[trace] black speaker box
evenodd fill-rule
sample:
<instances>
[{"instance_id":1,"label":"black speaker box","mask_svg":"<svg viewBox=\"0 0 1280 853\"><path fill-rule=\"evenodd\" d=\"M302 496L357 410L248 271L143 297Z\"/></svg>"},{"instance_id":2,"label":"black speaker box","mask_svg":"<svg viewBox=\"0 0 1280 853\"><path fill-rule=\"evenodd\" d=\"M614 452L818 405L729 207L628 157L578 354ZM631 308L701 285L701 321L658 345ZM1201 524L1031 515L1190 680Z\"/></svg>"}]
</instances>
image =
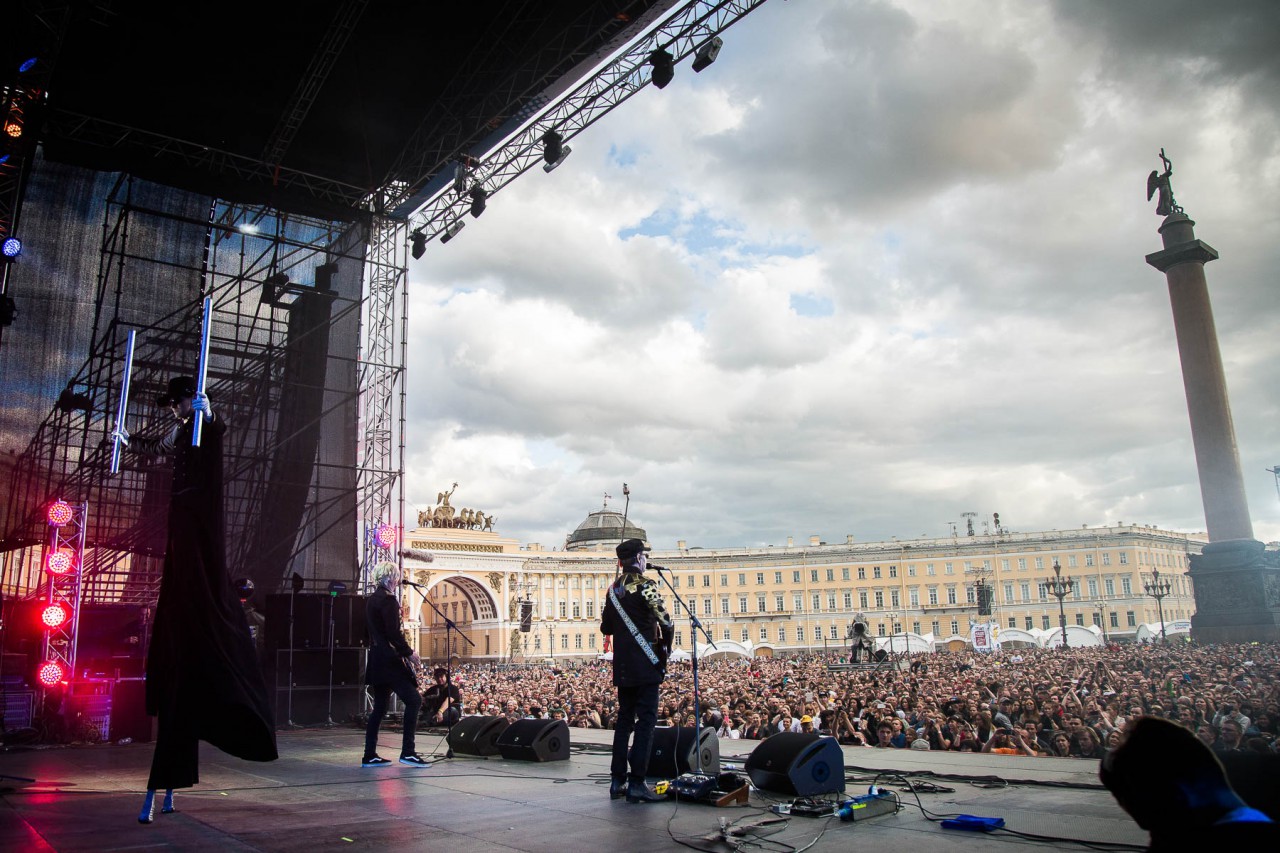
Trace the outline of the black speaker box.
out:
<instances>
[{"instance_id":1,"label":"black speaker box","mask_svg":"<svg viewBox=\"0 0 1280 853\"><path fill-rule=\"evenodd\" d=\"M296 594L267 594L264 613L265 619L265 643L268 650L290 648L290 609L291 605L293 622L292 647L298 649L326 647L327 643L329 613L325 605L329 596L302 593Z\"/></svg>"},{"instance_id":2,"label":"black speaker box","mask_svg":"<svg viewBox=\"0 0 1280 853\"><path fill-rule=\"evenodd\" d=\"M809 796L845 791L844 757L836 738L816 734L783 732L771 736L757 746L746 761L745 769L753 784L761 790L796 796Z\"/></svg>"},{"instance_id":3,"label":"black speaker box","mask_svg":"<svg viewBox=\"0 0 1280 853\"><path fill-rule=\"evenodd\" d=\"M497 748L505 760L533 761L539 762L565 760L569 759L569 729L565 720L542 720L530 719L516 721L506 728L497 738Z\"/></svg>"},{"instance_id":4,"label":"black speaker box","mask_svg":"<svg viewBox=\"0 0 1280 853\"><path fill-rule=\"evenodd\" d=\"M654 729L654 737L649 760L647 776L672 779L682 774L697 771L699 753L701 761L701 773L715 777L720 771L719 737L712 728L701 728L699 735L701 744L696 754L694 747L694 729L687 727L659 727Z\"/></svg>"},{"instance_id":5,"label":"black speaker box","mask_svg":"<svg viewBox=\"0 0 1280 853\"><path fill-rule=\"evenodd\" d=\"M292 680L293 687L329 687L330 649L308 649L296 649L292 651L292 679L290 667L291 652L287 649L278 649L275 654L275 683L277 688L287 688ZM333 686L338 687L362 686L363 682L363 667L366 651L362 648L336 648L332 650Z\"/></svg>"},{"instance_id":6,"label":"black speaker box","mask_svg":"<svg viewBox=\"0 0 1280 853\"><path fill-rule=\"evenodd\" d=\"M471 716L462 718L448 731L447 742L454 755L483 756L499 755L500 751L496 740L509 726L507 719L501 716Z\"/></svg>"},{"instance_id":7,"label":"black speaker box","mask_svg":"<svg viewBox=\"0 0 1280 853\"><path fill-rule=\"evenodd\" d=\"M130 738L136 742L150 742L153 738L154 717L147 715L145 708L145 681L141 677L117 680L112 687L111 698L111 717L110 732L111 738L117 742L125 738Z\"/></svg>"},{"instance_id":8,"label":"black speaker box","mask_svg":"<svg viewBox=\"0 0 1280 853\"><path fill-rule=\"evenodd\" d=\"M278 688L275 692L275 714L278 727L290 724L301 726L322 725L330 721L341 724L364 712L364 688L359 686L335 687L332 691L332 709L330 717L330 693L328 687L303 687L290 690Z\"/></svg>"}]
</instances>

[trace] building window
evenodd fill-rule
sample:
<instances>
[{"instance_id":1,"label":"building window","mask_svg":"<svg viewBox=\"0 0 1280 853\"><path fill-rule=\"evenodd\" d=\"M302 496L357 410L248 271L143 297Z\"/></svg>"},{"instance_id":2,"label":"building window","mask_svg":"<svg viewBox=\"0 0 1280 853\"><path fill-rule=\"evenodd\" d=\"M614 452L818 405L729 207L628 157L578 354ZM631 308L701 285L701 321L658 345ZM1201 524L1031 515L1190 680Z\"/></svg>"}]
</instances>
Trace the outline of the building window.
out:
<instances>
[{"instance_id":1,"label":"building window","mask_svg":"<svg viewBox=\"0 0 1280 853\"><path fill-rule=\"evenodd\" d=\"M1051 625L1050 616L1046 614L1047 615L1042 615L1042 628L1046 630L1050 629Z\"/></svg>"},{"instance_id":2,"label":"building window","mask_svg":"<svg viewBox=\"0 0 1280 853\"><path fill-rule=\"evenodd\" d=\"M881 579L881 566L873 566L873 579Z\"/></svg>"},{"instance_id":3,"label":"building window","mask_svg":"<svg viewBox=\"0 0 1280 853\"><path fill-rule=\"evenodd\" d=\"M801 582L801 572L798 570L793 570L793 583L797 584Z\"/></svg>"},{"instance_id":4,"label":"building window","mask_svg":"<svg viewBox=\"0 0 1280 853\"><path fill-rule=\"evenodd\" d=\"M541 635L534 635L534 641L533 646L536 651L541 649Z\"/></svg>"},{"instance_id":5,"label":"building window","mask_svg":"<svg viewBox=\"0 0 1280 853\"><path fill-rule=\"evenodd\" d=\"M1124 565L1128 565L1128 556L1127 552L1119 552L1119 564Z\"/></svg>"},{"instance_id":6,"label":"building window","mask_svg":"<svg viewBox=\"0 0 1280 853\"><path fill-rule=\"evenodd\" d=\"M1121 577L1121 588L1123 595L1132 595L1131 578L1126 575Z\"/></svg>"},{"instance_id":7,"label":"building window","mask_svg":"<svg viewBox=\"0 0 1280 853\"><path fill-rule=\"evenodd\" d=\"M829 629L829 638L833 640L839 639L838 628L836 624L832 624Z\"/></svg>"},{"instance_id":8,"label":"building window","mask_svg":"<svg viewBox=\"0 0 1280 853\"><path fill-rule=\"evenodd\" d=\"M567 634L561 634L561 648L567 651L568 647L568 638Z\"/></svg>"},{"instance_id":9,"label":"building window","mask_svg":"<svg viewBox=\"0 0 1280 853\"><path fill-rule=\"evenodd\" d=\"M580 602L574 601L572 607L572 614L574 619L581 619L581 606Z\"/></svg>"},{"instance_id":10,"label":"building window","mask_svg":"<svg viewBox=\"0 0 1280 853\"><path fill-rule=\"evenodd\" d=\"M859 591L859 604L860 608L865 610L868 606L868 593L865 591Z\"/></svg>"},{"instance_id":11,"label":"building window","mask_svg":"<svg viewBox=\"0 0 1280 853\"><path fill-rule=\"evenodd\" d=\"M1077 612L1076 615L1076 626L1084 626L1084 614Z\"/></svg>"},{"instance_id":12,"label":"building window","mask_svg":"<svg viewBox=\"0 0 1280 853\"><path fill-rule=\"evenodd\" d=\"M810 583L818 583L818 570L812 569L810 572Z\"/></svg>"},{"instance_id":13,"label":"building window","mask_svg":"<svg viewBox=\"0 0 1280 853\"><path fill-rule=\"evenodd\" d=\"M931 576L935 575L935 568L933 563L926 563L926 575Z\"/></svg>"},{"instance_id":14,"label":"building window","mask_svg":"<svg viewBox=\"0 0 1280 853\"><path fill-rule=\"evenodd\" d=\"M677 630L674 634L673 639L673 645L679 648L682 644L682 631Z\"/></svg>"},{"instance_id":15,"label":"building window","mask_svg":"<svg viewBox=\"0 0 1280 853\"><path fill-rule=\"evenodd\" d=\"M1010 570L1010 562L1007 558L1001 559L1001 566L1002 570L1006 572Z\"/></svg>"},{"instance_id":16,"label":"building window","mask_svg":"<svg viewBox=\"0 0 1280 853\"><path fill-rule=\"evenodd\" d=\"M875 608L881 610L884 606L884 595L882 590L874 590Z\"/></svg>"},{"instance_id":17,"label":"building window","mask_svg":"<svg viewBox=\"0 0 1280 853\"><path fill-rule=\"evenodd\" d=\"M968 604L975 604L975 590L973 586L966 586L966 599Z\"/></svg>"},{"instance_id":18,"label":"building window","mask_svg":"<svg viewBox=\"0 0 1280 853\"><path fill-rule=\"evenodd\" d=\"M596 635L591 633L588 637L588 644L591 649L596 649Z\"/></svg>"},{"instance_id":19,"label":"building window","mask_svg":"<svg viewBox=\"0 0 1280 853\"><path fill-rule=\"evenodd\" d=\"M936 587L930 587L928 591L928 598L930 606L936 606L938 603L938 592Z\"/></svg>"},{"instance_id":20,"label":"building window","mask_svg":"<svg viewBox=\"0 0 1280 853\"><path fill-rule=\"evenodd\" d=\"M723 629L722 636L723 640L730 640L731 638L730 629L726 627Z\"/></svg>"},{"instance_id":21,"label":"building window","mask_svg":"<svg viewBox=\"0 0 1280 853\"><path fill-rule=\"evenodd\" d=\"M783 625L778 628L778 643L786 643L786 629Z\"/></svg>"},{"instance_id":22,"label":"building window","mask_svg":"<svg viewBox=\"0 0 1280 853\"><path fill-rule=\"evenodd\" d=\"M847 591L843 593L843 606L845 610L852 610L852 593Z\"/></svg>"},{"instance_id":23,"label":"building window","mask_svg":"<svg viewBox=\"0 0 1280 853\"><path fill-rule=\"evenodd\" d=\"M561 600L558 604L558 614L561 619L567 618L567 602Z\"/></svg>"},{"instance_id":24,"label":"building window","mask_svg":"<svg viewBox=\"0 0 1280 853\"><path fill-rule=\"evenodd\" d=\"M574 645L575 649L583 649L582 634L575 634Z\"/></svg>"},{"instance_id":25,"label":"building window","mask_svg":"<svg viewBox=\"0 0 1280 853\"><path fill-rule=\"evenodd\" d=\"M820 595L815 592L812 596L812 608L814 612L820 611Z\"/></svg>"},{"instance_id":26,"label":"building window","mask_svg":"<svg viewBox=\"0 0 1280 853\"><path fill-rule=\"evenodd\" d=\"M849 567L843 567L841 571L842 571L842 580L846 581L850 581L850 571Z\"/></svg>"},{"instance_id":27,"label":"building window","mask_svg":"<svg viewBox=\"0 0 1280 853\"><path fill-rule=\"evenodd\" d=\"M1029 616L1025 616L1025 628L1030 631L1033 627L1033 617Z\"/></svg>"},{"instance_id":28,"label":"building window","mask_svg":"<svg viewBox=\"0 0 1280 853\"><path fill-rule=\"evenodd\" d=\"M1136 617L1134 611L1127 611L1126 616L1127 625L1130 627L1136 627Z\"/></svg>"},{"instance_id":29,"label":"building window","mask_svg":"<svg viewBox=\"0 0 1280 853\"><path fill-rule=\"evenodd\" d=\"M958 635L958 620L952 619L950 625L951 623L951 635Z\"/></svg>"},{"instance_id":30,"label":"building window","mask_svg":"<svg viewBox=\"0 0 1280 853\"><path fill-rule=\"evenodd\" d=\"M885 623L880 623L877 627L877 632L878 636L882 637L886 636Z\"/></svg>"},{"instance_id":31,"label":"building window","mask_svg":"<svg viewBox=\"0 0 1280 853\"><path fill-rule=\"evenodd\" d=\"M919 590L913 587L909 592L909 597L910 605L913 609L919 607Z\"/></svg>"},{"instance_id":32,"label":"building window","mask_svg":"<svg viewBox=\"0 0 1280 853\"><path fill-rule=\"evenodd\" d=\"M1106 596L1113 596L1115 592L1114 578L1108 577L1104 579L1104 588Z\"/></svg>"},{"instance_id":33,"label":"building window","mask_svg":"<svg viewBox=\"0 0 1280 853\"><path fill-rule=\"evenodd\" d=\"M782 571L774 571L774 584L782 584Z\"/></svg>"},{"instance_id":34,"label":"building window","mask_svg":"<svg viewBox=\"0 0 1280 853\"><path fill-rule=\"evenodd\" d=\"M1013 584L1004 584L1004 599L1006 603L1014 602Z\"/></svg>"},{"instance_id":35,"label":"building window","mask_svg":"<svg viewBox=\"0 0 1280 853\"><path fill-rule=\"evenodd\" d=\"M828 610L833 611L836 609L836 597L834 593L828 593L827 598L827 606Z\"/></svg>"},{"instance_id":36,"label":"building window","mask_svg":"<svg viewBox=\"0 0 1280 853\"><path fill-rule=\"evenodd\" d=\"M1012 629L1016 629L1016 617L1008 617L1008 628Z\"/></svg>"},{"instance_id":37,"label":"building window","mask_svg":"<svg viewBox=\"0 0 1280 853\"><path fill-rule=\"evenodd\" d=\"M865 567L858 567L857 572L857 577L861 580L866 579L866 571Z\"/></svg>"},{"instance_id":38,"label":"building window","mask_svg":"<svg viewBox=\"0 0 1280 853\"><path fill-rule=\"evenodd\" d=\"M907 569L908 577L916 577L916 568L914 564L908 564Z\"/></svg>"},{"instance_id":39,"label":"building window","mask_svg":"<svg viewBox=\"0 0 1280 853\"><path fill-rule=\"evenodd\" d=\"M793 608L796 612L800 612L803 610L802 597L800 594L793 594Z\"/></svg>"},{"instance_id":40,"label":"building window","mask_svg":"<svg viewBox=\"0 0 1280 853\"><path fill-rule=\"evenodd\" d=\"M803 642L805 634L803 626L797 626L796 631L797 642Z\"/></svg>"},{"instance_id":41,"label":"building window","mask_svg":"<svg viewBox=\"0 0 1280 853\"><path fill-rule=\"evenodd\" d=\"M681 578L679 575L673 575L672 579L673 587L677 589L680 588L680 584Z\"/></svg>"},{"instance_id":42,"label":"building window","mask_svg":"<svg viewBox=\"0 0 1280 853\"><path fill-rule=\"evenodd\" d=\"M896 578L898 575L898 570L896 565L890 565L889 568L889 578Z\"/></svg>"},{"instance_id":43,"label":"building window","mask_svg":"<svg viewBox=\"0 0 1280 853\"><path fill-rule=\"evenodd\" d=\"M1090 567L1094 566L1094 556L1091 554L1085 554L1085 566Z\"/></svg>"},{"instance_id":44,"label":"building window","mask_svg":"<svg viewBox=\"0 0 1280 853\"><path fill-rule=\"evenodd\" d=\"M826 575L826 579L829 583L834 581L834 568L828 568L825 571Z\"/></svg>"},{"instance_id":45,"label":"building window","mask_svg":"<svg viewBox=\"0 0 1280 853\"><path fill-rule=\"evenodd\" d=\"M728 584L728 574L720 574L720 585L725 588Z\"/></svg>"},{"instance_id":46,"label":"building window","mask_svg":"<svg viewBox=\"0 0 1280 853\"><path fill-rule=\"evenodd\" d=\"M744 626L741 630L741 639L744 643L749 640L749 629Z\"/></svg>"},{"instance_id":47,"label":"building window","mask_svg":"<svg viewBox=\"0 0 1280 853\"><path fill-rule=\"evenodd\" d=\"M1111 565L1111 556L1109 552L1103 552L1101 555L1101 561L1102 565L1107 566Z\"/></svg>"},{"instance_id":48,"label":"building window","mask_svg":"<svg viewBox=\"0 0 1280 853\"><path fill-rule=\"evenodd\" d=\"M956 588L950 585L947 589L947 602L949 605L953 605L957 603Z\"/></svg>"},{"instance_id":49,"label":"building window","mask_svg":"<svg viewBox=\"0 0 1280 853\"><path fill-rule=\"evenodd\" d=\"M765 582L765 576L763 572L756 572L756 585L763 585Z\"/></svg>"},{"instance_id":50,"label":"building window","mask_svg":"<svg viewBox=\"0 0 1280 853\"><path fill-rule=\"evenodd\" d=\"M900 592L897 588L890 590L890 606L895 608L900 606Z\"/></svg>"},{"instance_id":51,"label":"building window","mask_svg":"<svg viewBox=\"0 0 1280 853\"><path fill-rule=\"evenodd\" d=\"M1020 571L1025 571L1027 568L1027 562L1025 558L1018 558L1017 563L1017 569Z\"/></svg>"},{"instance_id":52,"label":"building window","mask_svg":"<svg viewBox=\"0 0 1280 853\"><path fill-rule=\"evenodd\" d=\"M760 640L764 641L768 641L768 628L764 626L760 627L760 632L759 636Z\"/></svg>"},{"instance_id":53,"label":"building window","mask_svg":"<svg viewBox=\"0 0 1280 853\"><path fill-rule=\"evenodd\" d=\"M721 613L726 615L730 613L730 604L729 600L726 596L725 598L721 598Z\"/></svg>"},{"instance_id":54,"label":"building window","mask_svg":"<svg viewBox=\"0 0 1280 853\"><path fill-rule=\"evenodd\" d=\"M703 587L707 588L711 587L711 575L705 573L702 577L703 583Z\"/></svg>"},{"instance_id":55,"label":"building window","mask_svg":"<svg viewBox=\"0 0 1280 853\"><path fill-rule=\"evenodd\" d=\"M708 616L712 615L713 611L713 606L712 599L708 598L703 598L703 611L704 615Z\"/></svg>"},{"instance_id":56,"label":"building window","mask_svg":"<svg viewBox=\"0 0 1280 853\"><path fill-rule=\"evenodd\" d=\"M592 599L588 599L586 602L586 614L587 618L595 618L595 601Z\"/></svg>"},{"instance_id":57,"label":"building window","mask_svg":"<svg viewBox=\"0 0 1280 853\"><path fill-rule=\"evenodd\" d=\"M756 596L757 602L757 612L766 612L766 597L762 594Z\"/></svg>"},{"instance_id":58,"label":"building window","mask_svg":"<svg viewBox=\"0 0 1280 853\"><path fill-rule=\"evenodd\" d=\"M740 596L738 600L739 606L739 613L744 613L744 614L748 612L748 602L746 596Z\"/></svg>"},{"instance_id":59,"label":"building window","mask_svg":"<svg viewBox=\"0 0 1280 853\"><path fill-rule=\"evenodd\" d=\"M775 611L780 612L784 610L784 596L781 594L775 594Z\"/></svg>"},{"instance_id":60,"label":"building window","mask_svg":"<svg viewBox=\"0 0 1280 853\"><path fill-rule=\"evenodd\" d=\"M1110 627L1115 628L1119 628L1119 621L1117 612L1109 612L1109 621Z\"/></svg>"},{"instance_id":61,"label":"building window","mask_svg":"<svg viewBox=\"0 0 1280 853\"><path fill-rule=\"evenodd\" d=\"M746 577L745 573L738 573L737 580L738 585L745 585L746 583L745 577Z\"/></svg>"},{"instance_id":62,"label":"building window","mask_svg":"<svg viewBox=\"0 0 1280 853\"><path fill-rule=\"evenodd\" d=\"M1040 570L1044 569L1044 558L1039 556L1035 558L1034 563L1036 569Z\"/></svg>"}]
</instances>

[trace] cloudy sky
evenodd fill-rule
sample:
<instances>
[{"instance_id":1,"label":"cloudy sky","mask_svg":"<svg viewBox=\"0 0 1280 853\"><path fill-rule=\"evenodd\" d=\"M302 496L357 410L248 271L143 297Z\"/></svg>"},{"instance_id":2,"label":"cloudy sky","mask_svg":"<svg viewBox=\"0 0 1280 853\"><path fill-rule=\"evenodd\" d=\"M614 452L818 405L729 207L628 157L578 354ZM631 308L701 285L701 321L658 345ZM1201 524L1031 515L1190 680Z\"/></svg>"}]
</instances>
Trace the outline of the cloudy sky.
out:
<instances>
[{"instance_id":1,"label":"cloudy sky","mask_svg":"<svg viewBox=\"0 0 1280 853\"><path fill-rule=\"evenodd\" d=\"M573 155L550 176L535 169L493 197L483 217L411 265L408 497L414 510L433 506L438 490L461 483L452 503L493 513L499 533L554 548L609 493L621 509L623 481L632 489L630 513L657 548L778 545L816 535L829 542L944 536L969 511L1024 532L1123 522L1200 532L1204 521L1165 277L1143 260L1162 246L1144 184L1162 146L1174 163L1174 194L1221 257L1207 268L1256 538L1280 540L1280 501L1270 468L1280 463L1278 272L1280 268L1280 3L1067 2L772 0L727 31L719 61L699 75L682 62L666 90L648 87L572 141Z\"/></svg>"}]
</instances>

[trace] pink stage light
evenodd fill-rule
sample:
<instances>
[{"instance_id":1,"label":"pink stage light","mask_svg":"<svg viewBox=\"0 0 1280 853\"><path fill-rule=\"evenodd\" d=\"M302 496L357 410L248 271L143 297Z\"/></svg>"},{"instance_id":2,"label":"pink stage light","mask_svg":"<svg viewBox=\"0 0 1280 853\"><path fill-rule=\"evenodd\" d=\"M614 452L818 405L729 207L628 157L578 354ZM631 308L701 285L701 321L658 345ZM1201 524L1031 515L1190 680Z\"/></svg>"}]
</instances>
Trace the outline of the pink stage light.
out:
<instances>
[{"instance_id":1,"label":"pink stage light","mask_svg":"<svg viewBox=\"0 0 1280 853\"><path fill-rule=\"evenodd\" d=\"M47 519L49 524L54 526L61 527L72 521L73 511L71 506L65 501L59 500L50 504L47 511Z\"/></svg>"},{"instance_id":2,"label":"pink stage light","mask_svg":"<svg viewBox=\"0 0 1280 853\"><path fill-rule=\"evenodd\" d=\"M377 545L382 548L390 548L396 543L396 528L389 524L382 524L375 529L374 538Z\"/></svg>"},{"instance_id":3,"label":"pink stage light","mask_svg":"<svg viewBox=\"0 0 1280 853\"><path fill-rule=\"evenodd\" d=\"M63 606L59 604L51 604L45 608L42 612L41 618L44 625L49 629L56 629L63 625L69 618L67 612Z\"/></svg>"},{"instance_id":4,"label":"pink stage light","mask_svg":"<svg viewBox=\"0 0 1280 853\"><path fill-rule=\"evenodd\" d=\"M71 549L65 548L60 548L49 554L46 565L47 571L52 574L61 575L66 574L72 571L74 567L74 553Z\"/></svg>"},{"instance_id":5,"label":"pink stage light","mask_svg":"<svg viewBox=\"0 0 1280 853\"><path fill-rule=\"evenodd\" d=\"M50 687L62 682L65 676L65 671L61 665L54 661L46 661L40 668L38 672L38 678L41 684L47 687Z\"/></svg>"}]
</instances>

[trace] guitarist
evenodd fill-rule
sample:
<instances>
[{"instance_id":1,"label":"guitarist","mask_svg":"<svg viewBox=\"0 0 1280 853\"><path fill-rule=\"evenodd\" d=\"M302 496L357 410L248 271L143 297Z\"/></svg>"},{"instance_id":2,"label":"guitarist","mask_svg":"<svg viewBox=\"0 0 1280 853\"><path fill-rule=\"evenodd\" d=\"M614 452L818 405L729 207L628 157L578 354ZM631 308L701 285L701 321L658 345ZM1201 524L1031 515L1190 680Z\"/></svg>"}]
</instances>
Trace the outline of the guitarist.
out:
<instances>
[{"instance_id":1,"label":"guitarist","mask_svg":"<svg viewBox=\"0 0 1280 853\"><path fill-rule=\"evenodd\" d=\"M422 703L415 673L421 666L421 661L408 645L401 630L400 604L392 593L399 584L399 571L393 563L380 564L376 577L376 588L366 603L367 625L370 641L365 680L373 695L373 706L368 720L362 768L388 766L393 762L377 755L377 743L380 724L385 715L390 696L393 691L404 705L403 724L403 742L399 762L404 765L426 767L430 764L415 752L415 738L417 719Z\"/></svg>"},{"instance_id":2,"label":"guitarist","mask_svg":"<svg viewBox=\"0 0 1280 853\"><path fill-rule=\"evenodd\" d=\"M613 638L613 681L618 691L618 713L613 744L610 793L611 799L625 798L628 803L654 802L663 799L646 785L645 779L656 720L660 686L665 676L665 668L673 640L673 622L664 607L657 582L644 577L649 547L640 539L627 539L616 547L620 575L610 588L602 614L601 632ZM634 740L628 754L628 741L634 732Z\"/></svg>"}]
</instances>

